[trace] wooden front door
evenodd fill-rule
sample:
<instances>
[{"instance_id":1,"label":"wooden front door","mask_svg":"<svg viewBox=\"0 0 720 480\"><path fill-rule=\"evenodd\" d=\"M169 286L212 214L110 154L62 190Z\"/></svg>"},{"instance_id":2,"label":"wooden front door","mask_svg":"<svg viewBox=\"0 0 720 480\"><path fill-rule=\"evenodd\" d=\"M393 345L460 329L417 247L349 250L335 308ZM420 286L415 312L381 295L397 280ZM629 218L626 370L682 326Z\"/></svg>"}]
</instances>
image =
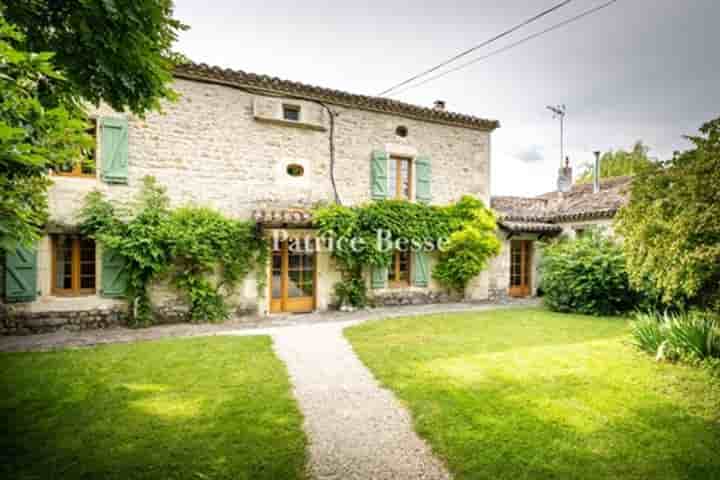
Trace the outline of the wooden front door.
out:
<instances>
[{"instance_id":1,"label":"wooden front door","mask_svg":"<svg viewBox=\"0 0 720 480\"><path fill-rule=\"evenodd\" d=\"M528 240L511 240L511 247L510 284L509 295L513 297L525 297L531 294L532 249L532 241Z\"/></svg>"},{"instance_id":2,"label":"wooden front door","mask_svg":"<svg viewBox=\"0 0 720 480\"><path fill-rule=\"evenodd\" d=\"M313 248L291 249L288 241L280 243L280 249L272 252L272 265L270 282L270 313L287 312L311 312L315 307L316 273L316 256Z\"/></svg>"}]
</instances>

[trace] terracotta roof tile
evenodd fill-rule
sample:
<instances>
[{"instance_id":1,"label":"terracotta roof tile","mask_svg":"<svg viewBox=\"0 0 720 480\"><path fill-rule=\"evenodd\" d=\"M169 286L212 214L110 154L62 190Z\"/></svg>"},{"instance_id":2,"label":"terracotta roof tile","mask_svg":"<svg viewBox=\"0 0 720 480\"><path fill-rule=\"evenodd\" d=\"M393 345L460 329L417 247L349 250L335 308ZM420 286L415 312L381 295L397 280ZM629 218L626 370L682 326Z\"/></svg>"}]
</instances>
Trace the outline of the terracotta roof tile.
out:
<instances>
[{"instance_id":1,"label":"terracotta roof tile","mask_svg":"<svg viewBox=\"0 0 720 480\"><path fill-rule=\"evenodd\" d=\"M285 80L273 77L201 64L192 63L177 66L174 72L174 77L256 90L326 102L338 105L383 113L393 114L414 119L486 131L491 131L499 127L499 122L463 114L414 105L387 98L362 95Z\"/></svg>"},{"instance_id":2,"label":"terracotta roof tile","mask_svg":"<svg viewBox=\"0 0 720 480\"><path fill-rule=\"evenodd\" d=\"M253 211L252 216L256 223L270 225L282 225L309 226L312 222L312 216L310 212L300 209L261 209Z\"/></svg>"},{"instance_id":3,"label":"terracotta roof tile","mask_svg":"<svg viewBox=\"0 0 720 480\"><path fill-rule=\"evenodd\" d=\"M499 196L491 198L491 205L501 220L521 222L538 222L561 223L565 221L570 221L597 218L611 218L627 201L632 177L626 176L606 179L601 181L599 193L593 193L593 184L580 184L574 185L569 192L551 192L535 197L519 197Z\"/></svg>"}]
</instances>

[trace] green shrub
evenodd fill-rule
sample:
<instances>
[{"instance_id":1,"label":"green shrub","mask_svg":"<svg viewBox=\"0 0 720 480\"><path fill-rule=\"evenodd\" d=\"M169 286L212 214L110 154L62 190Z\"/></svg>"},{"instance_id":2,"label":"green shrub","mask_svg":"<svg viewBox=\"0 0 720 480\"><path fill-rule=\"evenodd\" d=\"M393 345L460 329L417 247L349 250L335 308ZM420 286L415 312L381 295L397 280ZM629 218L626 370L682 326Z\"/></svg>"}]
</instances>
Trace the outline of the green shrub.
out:
<instances>
[{"instance_id":1,"label":"green shrub","mask_svg":"<svg viewBox=\"0 0 720 480\"><path fill-rule=\"evenodd\" d=\"M334 287L334 292L338 307L342 307L344 305L359 308L365 307L368 303L367 298L367 288L363 279L354 277L344 281L336 283Z\"/></svg>"},{"instance_id":2,"label":"green shrub","mask_svg":"<svg viewBox=\"0 0 720 480\"><path fill-rule=\"evenodd\" d=\"M565 239L547 244L543 248L540 266L541 286L544 293L544 302L552 310L563 312L574 312L593 315L614 315L623 313L633 309L639 297L630 287L625 267L625 261L621 247L600 232L591 231L576 240Z\"/></svg>"},{"instance_id":3,"label":"green shrub","mask_svg":"<svg viewBox=\"0 0 720 480\"><path fill-rule=\"evenodd\" d=\"M236 285L255 266L264 269L268 253L268 243L255 236L254 223L227 218L217 211L201 207L186 207L172 210L164 188L152 177L145 177L136 204L132 207L112 203L99 192L92 192L86 197L82 215L81 231L97 240L103 247L115 250L125 259L128 278L126 295L135 307L129 323L135 327L150 326L154 321L149 292L150 283L167 273L172 273L172 282L188 302L190 321L219 321L228 318L229 308L225 301Z\"/></svg>"}]
</instances>

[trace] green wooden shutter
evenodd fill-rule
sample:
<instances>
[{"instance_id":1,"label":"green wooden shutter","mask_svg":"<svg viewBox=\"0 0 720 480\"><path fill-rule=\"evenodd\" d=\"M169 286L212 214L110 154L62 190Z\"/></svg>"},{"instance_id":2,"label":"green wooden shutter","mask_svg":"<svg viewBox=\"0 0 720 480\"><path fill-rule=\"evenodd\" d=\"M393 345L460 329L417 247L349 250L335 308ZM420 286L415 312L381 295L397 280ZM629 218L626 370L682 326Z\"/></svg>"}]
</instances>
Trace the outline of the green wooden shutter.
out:
<instances>
[{"instance_id":1,"label":"green wooden shutter","mask_svg":"<svg viewBox=\"0 0 720 480\"><path fill-rule=\"evenodd\" d=\"M127 183L128 177L128 124L125 118L104 117L101 121L101 175L103 180L108 183Z\"/></svg>"},{"instance_id":2,"label":"green wooden shutter","mask_svg":"<svg viewBox=\"0 0 720 480\"><path fill-rule=\"evenodd\" d=\"M431 200L431 169L430 158L427 156L418 156L415 162L416 178L416 200L423 203L429 203Z\"/></svg>"},{"instance_id":3,"label":"green wooden shutter","mask_svg":"<svg viewBox=\"0 0 720 480\"><path fill-rule=\"evenodd\" d=\"M371 195L372 199L379 200L384 199L388 197L388 156L386 152L378 150L372 152L371 167Z\"/></svg>"},{"instance_id":4,"label":"green wooden shutter","mask_svg":"<svg viewBox=\"0 0 720 480\"><path fill-rule=\"evenodd\" d=\"M124 297L126 293L127 277L126 263L124 257L109 249L103 248L102 257L101 284L101 296L112 298Z\"/></svg>"},{"instance_id":5,"label":"green wooden shutter","mask_svg":"<svg viewBox=\"0 0 720 480\"><path fill-rule=\"evenodd\" d=\"M386 287L387 275L387 268L376 267L372 267L372 272L371 285L373 289L380 289Z\"/></svg>"},{"instance_id":6,"label":"green wooden shutter","mask_svg":"<svg viewBox=\"0 0 720 480\"><path fill-rule=\"evenodd\" d=\"M10 302L24 302L35 301L37 294L37 252L35 248L31 249L19 247L13 252L6 253L5 274L5 281L6 299Z\"/></svg>"},{"instance_id":7,"label":"green wooden shutter","mask_svg":"<svg viewBox=\"0 0 720 480\"><path fill-rule=\"evenodd\" d=\"M418 251L413 252L414 265L413 263L413 282L415 286L422 287L427 287L429 282L429 271L428 256L424 251L418 250Z\"/></svg>"}]
</instances>

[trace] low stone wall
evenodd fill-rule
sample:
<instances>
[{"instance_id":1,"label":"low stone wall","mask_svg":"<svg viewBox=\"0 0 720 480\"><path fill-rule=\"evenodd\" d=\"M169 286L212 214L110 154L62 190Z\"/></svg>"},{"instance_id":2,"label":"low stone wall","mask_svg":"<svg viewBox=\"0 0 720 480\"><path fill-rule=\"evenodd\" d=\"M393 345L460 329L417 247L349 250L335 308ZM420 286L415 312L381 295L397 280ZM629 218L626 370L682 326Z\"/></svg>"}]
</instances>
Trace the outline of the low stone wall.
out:
<instances>
[{"instance_id":1,"label":"low stone wall","mask_svg":"<svg viewBox=\"0 0 720 480\"><path fill-rule=\"evenodd\" d=\"M462 296L445 292L431 291L405 291L399 290L372 294L371 302L377 306L419 305L457 302L462 301Z\"/></svg>"},{"instance_id":2,"label":"low stone wall","mask_svg":"<svg viewBox=\"0 0 720 480\"><path fill-rule=\"evenodd\" d=\"M15 308L8 305L0 305L0 335L24 335L53 332L59 330L76 331L90 329L97 329L127 325L127 308L123 306L102 306L82 311L29 311Z\"/></svg>"}]
</instances>

